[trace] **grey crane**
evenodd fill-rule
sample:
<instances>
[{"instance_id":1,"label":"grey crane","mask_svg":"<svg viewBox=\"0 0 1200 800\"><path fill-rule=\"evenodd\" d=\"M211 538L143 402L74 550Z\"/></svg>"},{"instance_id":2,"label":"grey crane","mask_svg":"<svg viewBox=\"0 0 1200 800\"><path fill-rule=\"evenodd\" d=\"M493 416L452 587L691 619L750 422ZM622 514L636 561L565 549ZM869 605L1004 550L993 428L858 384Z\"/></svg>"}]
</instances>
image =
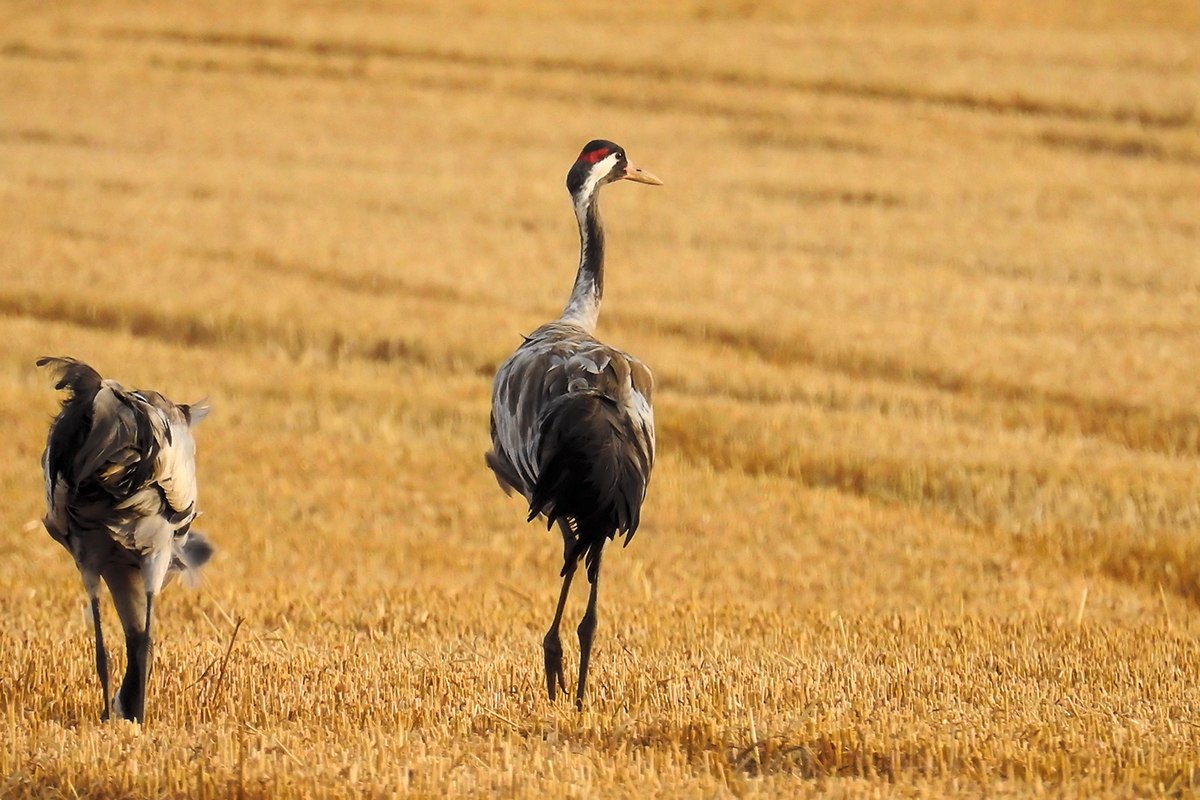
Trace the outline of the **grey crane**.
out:
<instances>
[{"instance_id":1,"label":"grey crane","mask_svg":"<svg viewBox=\"0 0 1200 800\"><path fill-rule=\"evenodd\" d=\"M655 439L651 395L653 382L650 370L637 359L594 338L604 284L604 237L597 204L598 192L604 185L621 179L660 186L661 180L628 162L624 149L610 141L594 139L585 146L568 174L566 184L572 198L581 241L579 266L570 298L560 318L536 329L498 370L493 385L491 421L492 449L485 458L503 490L519 492L528 503L528 521L544 515L548 529L557 523L564 541L562 585L553 621L542 642L547 693L553 702L557 687L566 692L559 627L578 561L585 560L591 590L586 610L577 630L581 650L575 705L581 709L596 621L596 602L603 546L621 532L627 545L636 531L654 459Z\"/></svg>"},{"instance_id":2,"label":"grey crane","mask_svg":"<svg viewBox=\"0 0 1200 800\"><path fill-rule=\"evenodd\" d=\"M58 375L57 389L70 392L51 425L43 458L47 511L43 521L48 533L73 556L89 598L94 626L96 667L103 694L102 720L112 713L142 724L145 718L146 687L152 660L152 615L154 599L174 572L194 573L214 552L204 535L190 529L197 514L195 443L190 428L209 411L207 404L177 405L156 392L126 389L115 381L103 379L92 367L71 358L40 358L36 365L50 368ZM108 663L101 626L99 598L101 578L108 587L124 630L128 658L124 679L110 706Z\"/></svg>"}]
</instances>

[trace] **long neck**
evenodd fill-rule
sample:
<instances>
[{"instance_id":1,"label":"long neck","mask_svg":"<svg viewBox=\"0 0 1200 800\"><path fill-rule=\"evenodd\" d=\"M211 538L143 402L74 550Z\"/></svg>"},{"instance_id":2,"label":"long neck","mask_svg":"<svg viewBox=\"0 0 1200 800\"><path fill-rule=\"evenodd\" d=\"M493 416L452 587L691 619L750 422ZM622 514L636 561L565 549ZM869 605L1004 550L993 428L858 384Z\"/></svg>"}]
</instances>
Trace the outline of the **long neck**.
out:
<instances>
[{"instance_id":1,"label":"long neck","mask_svg":"<svg viewBox=\"0 0 1200 800\"><path fill-rule=\"evenodd\" d=\"M569 301L561 317L561 321L578 325L590 332L595 330L601 301L603 295L604 235L599 216L597 187L577 197L574 205L580 233L580 260L577 275Z\"/></svg>"}]
</instances>

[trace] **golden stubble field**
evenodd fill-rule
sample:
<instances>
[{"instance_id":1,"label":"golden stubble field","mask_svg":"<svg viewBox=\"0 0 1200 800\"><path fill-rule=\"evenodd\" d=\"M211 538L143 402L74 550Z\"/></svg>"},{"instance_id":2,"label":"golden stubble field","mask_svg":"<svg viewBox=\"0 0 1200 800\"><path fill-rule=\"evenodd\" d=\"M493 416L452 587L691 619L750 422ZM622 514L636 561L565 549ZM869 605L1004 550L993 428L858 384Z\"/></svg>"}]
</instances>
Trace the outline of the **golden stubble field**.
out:
<instances>
[{"instance_id":1,"label":"golden stubble field","mask_svg":"<svg viewBox=\"0 0 1200 800\"><path fill-rule=\"evenodd\" d=\"M562 796L1195 795L1200 782L1200 7L1191 1L844 4L657 2L566 7L536 0L464 4L289 2L180 4L9 0L0 18L0 796ZM605 191L610 273L601 333L655 368L660 457L637 539L607 558L589 699L583 714L543 698L539 646L557 594L560 544L499 492L484 465L490 376L521 334L559 312L572 280L578 242L562 178L581 144L610 137L667 183L661 190L620 184ZM202 525L220 549L198 591L171 586L161 604L147 727L101 723L82 589L69 557L43 533L39 453L57 400L35 357L74 354L112 377L217 408L200 429ZM563 630L572 680L579 587ZM109 647L124 661L115 615L105 609Z\"/></svg>"}]
</instances>

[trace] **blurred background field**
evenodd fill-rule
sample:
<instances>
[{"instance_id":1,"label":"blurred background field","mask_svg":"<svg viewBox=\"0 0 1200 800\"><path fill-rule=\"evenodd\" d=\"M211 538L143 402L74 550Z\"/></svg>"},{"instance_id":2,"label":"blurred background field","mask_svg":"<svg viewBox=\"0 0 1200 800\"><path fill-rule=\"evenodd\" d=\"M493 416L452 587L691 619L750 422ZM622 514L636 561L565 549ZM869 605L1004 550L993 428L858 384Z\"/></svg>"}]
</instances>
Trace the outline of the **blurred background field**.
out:
<instances>
[{"instance_id":1,"label":"blurred background field","mask_svg":"<svg viewBox=\"0 0 1200 800\"><path fill-rule=\"evenodd\" d=\"M1200 787L1200 8L1195 2L646 2L634 4L336 2L7 2L0 9L0 738L0 796L562 796L1193 795ZM655 371L659 458L637 539L607 559L589 701L583 714L543 697L539 646L557 595L560 544L499 491L483 464L491 374L520 336L559 312L572 282L578 244L563 179L580 146L593 137L613 138L666 185L605 190L610 265L600 335L644 359ZM101 723L81 586L68 556L42 530L41 446L57 400L35 357L73 354L115 379L216 406L199 431L203 527L220 549L198 591L172 587L163 598L147 728Z\"/></svg>"}]
</instances>

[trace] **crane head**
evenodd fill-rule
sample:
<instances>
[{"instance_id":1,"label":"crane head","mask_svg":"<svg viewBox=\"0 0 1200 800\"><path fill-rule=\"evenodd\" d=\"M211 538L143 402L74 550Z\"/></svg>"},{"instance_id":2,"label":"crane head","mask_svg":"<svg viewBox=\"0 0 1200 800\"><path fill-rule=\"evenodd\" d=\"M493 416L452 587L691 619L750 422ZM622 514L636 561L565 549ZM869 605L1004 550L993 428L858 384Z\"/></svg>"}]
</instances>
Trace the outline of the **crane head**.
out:
<instances>
[{"instance_id":1,"label":"crane head","mask_svg":"<svg viewBox=\"0 0 1200 800\"><path fill-rule=\"evenodd\" d=\"M639 168L627 160L624 149L611 141L597 139L586 144L568 174L566 185L571 194L578 199L592 194L602 185L619 180L628 180L651 185L661 185L662 181L654 175Z\"/></svg>"}]
</instances>

